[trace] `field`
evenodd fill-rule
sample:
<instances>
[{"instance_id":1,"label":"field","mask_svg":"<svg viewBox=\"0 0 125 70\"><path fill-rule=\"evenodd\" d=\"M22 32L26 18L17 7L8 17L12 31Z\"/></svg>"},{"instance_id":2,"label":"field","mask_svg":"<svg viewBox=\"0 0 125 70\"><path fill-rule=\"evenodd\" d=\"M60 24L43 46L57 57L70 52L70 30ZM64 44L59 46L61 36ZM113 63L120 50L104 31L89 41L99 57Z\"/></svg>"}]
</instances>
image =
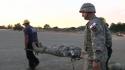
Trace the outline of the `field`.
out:
<instances>
[{"instance_id":1,"label":"field","mask_svg":"<svg viewBox=\"0 0 125 70\"><path fill-rule=\"evenodd\" d=\"M3 30L0 30L0 70L27 70L28 66L28 64L25 53L24 46L24 35L22 31L18 32L20 31ZM80 47L83 47L83 34L85 33L81 32L74 33L68 32L38 32L39 41L40 41L45 45L49 47L53 46L66 45L72 45ZM38 65L37 70L73 70L72 67L72 63L70 59L71 58L62 57L58 57L46 54L40 54L36 57L38 57L40 61L39 67ZM125 65L125 37L120 37L113 35L113 54L111 58L111 62L117 62L123 64L121 65ZM82 68L83 60L79 60L75 62L74 61L75 69L76 70L82 70Z\"/></svg>"}]
</instances>

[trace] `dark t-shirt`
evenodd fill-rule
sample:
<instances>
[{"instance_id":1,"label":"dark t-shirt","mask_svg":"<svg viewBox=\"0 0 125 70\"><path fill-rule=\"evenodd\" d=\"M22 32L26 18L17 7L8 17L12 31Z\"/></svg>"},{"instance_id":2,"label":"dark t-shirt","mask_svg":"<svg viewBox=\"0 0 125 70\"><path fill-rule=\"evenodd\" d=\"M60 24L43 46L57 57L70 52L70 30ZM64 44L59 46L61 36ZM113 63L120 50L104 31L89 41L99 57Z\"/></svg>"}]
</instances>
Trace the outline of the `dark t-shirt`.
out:
<instances>
[{"instance_id":1,"label":"dark t-shirt","mask_svg":"<svg viewBox=\"0 0 125 70\"><path fill-rule=\"evenodd\" d=\"M25 35L29 35L28 36L29 43L36 42L38 41L37 33L36 29L35 29L31 26L29 26L25 28L24 31Z\"/></svg>"}]
</instances>

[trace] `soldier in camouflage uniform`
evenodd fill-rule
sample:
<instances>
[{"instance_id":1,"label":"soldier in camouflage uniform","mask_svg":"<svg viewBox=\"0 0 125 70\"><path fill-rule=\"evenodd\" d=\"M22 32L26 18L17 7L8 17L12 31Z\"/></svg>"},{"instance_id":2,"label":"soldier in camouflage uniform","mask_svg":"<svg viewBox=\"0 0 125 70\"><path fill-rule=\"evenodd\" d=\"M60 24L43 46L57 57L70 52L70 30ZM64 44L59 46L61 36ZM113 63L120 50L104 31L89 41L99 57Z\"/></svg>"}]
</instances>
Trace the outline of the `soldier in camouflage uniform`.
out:
<instances>
[{"instance_id":1,"label":"soldier in camouflage uniform","mask_svg":"<svg viewBox=\"0 0 125 70\"><path fill-rule=\"evenodd\" d=\"M112 40L110 32L107 26L100 18L96 17L95 12L96 14L96 11L94 5L90 3L84 3L81 8L79 12L82 13L82 17L83 16L85 20L89 20L87 24L86 25L84 36L84 48L88 55L88 67L84 70L107 70L106 63L106 62L108 58L108 51L107 47L111 47L112 43Z\"/></svg>"},{"instance_id":2,"label":"soldier in camouflage uniform","mask_svg":"<svg viewBox=\"0 0 125 70\"><path fill-rule=\"evenodd\" d=\"M68 57L76 59L74 58L78 59L76 58L80 59L81 57L80 58L81 54L81 48L72 46L67 46L63 45L59 46L49 47L43 46L40 42L39 44L39 48L37 47L35 43L31 44L34 46L34 51L38 53L43 53L41 54L46 53L44 54L49 54L61 57Z\"/></svg>"}]
</instances>

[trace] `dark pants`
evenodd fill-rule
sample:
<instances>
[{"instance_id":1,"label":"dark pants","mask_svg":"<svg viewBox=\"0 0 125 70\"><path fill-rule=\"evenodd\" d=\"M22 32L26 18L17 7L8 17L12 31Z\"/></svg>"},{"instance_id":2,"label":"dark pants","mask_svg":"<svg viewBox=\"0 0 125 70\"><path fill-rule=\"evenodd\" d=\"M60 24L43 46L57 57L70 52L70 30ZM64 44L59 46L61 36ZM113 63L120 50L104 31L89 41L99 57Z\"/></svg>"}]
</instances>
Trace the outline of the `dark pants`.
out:
<instances>
[{"instance_id":1,"label":"dark pants","mask_svg":"<svg viewBox=\"0 0 125 70\"><path fill-rule=\"evenodd\" d=\"M109 60L111 57L112 52L112 48L110 47L108 48L107 46L108 53L108 57L106 63L106 70L110 70L108 68L108 64Z\"/></svg>"},{"instance_id":2,"label":"dark pants","mask_svg":"<svg viewBox=\"0 0 125 70\"><path fill-rule=\"evenodd\" d=\"M26 49L26 54L29 64L30 69L31 68L35 68L35 66L39 64L39 60L38 59L34 54L32 50L33 48L31 43L29 43L27 49L26 47L27 51Z\"/></svg>"}]
</instances>

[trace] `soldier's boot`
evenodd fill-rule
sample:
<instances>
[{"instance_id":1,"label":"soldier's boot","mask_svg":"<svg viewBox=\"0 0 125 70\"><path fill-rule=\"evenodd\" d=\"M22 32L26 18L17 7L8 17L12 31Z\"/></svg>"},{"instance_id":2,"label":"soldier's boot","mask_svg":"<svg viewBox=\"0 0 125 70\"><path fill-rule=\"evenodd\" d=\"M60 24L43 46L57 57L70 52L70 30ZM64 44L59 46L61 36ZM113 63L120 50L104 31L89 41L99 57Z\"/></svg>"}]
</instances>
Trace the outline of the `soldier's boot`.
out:
<instances>
[{"instance_id":1,"label":"soldier's boot","mask_svg":"<svg viewBox=\"0 0 125 70\"><path fill-rule=\"evenodd\" d=\"M46 48L40 43L38 43L38 47L35 43L32 43L33 49L35 52L43 54L44 52L45 54L45 50Z\"/></svg>"}]
</instances>

